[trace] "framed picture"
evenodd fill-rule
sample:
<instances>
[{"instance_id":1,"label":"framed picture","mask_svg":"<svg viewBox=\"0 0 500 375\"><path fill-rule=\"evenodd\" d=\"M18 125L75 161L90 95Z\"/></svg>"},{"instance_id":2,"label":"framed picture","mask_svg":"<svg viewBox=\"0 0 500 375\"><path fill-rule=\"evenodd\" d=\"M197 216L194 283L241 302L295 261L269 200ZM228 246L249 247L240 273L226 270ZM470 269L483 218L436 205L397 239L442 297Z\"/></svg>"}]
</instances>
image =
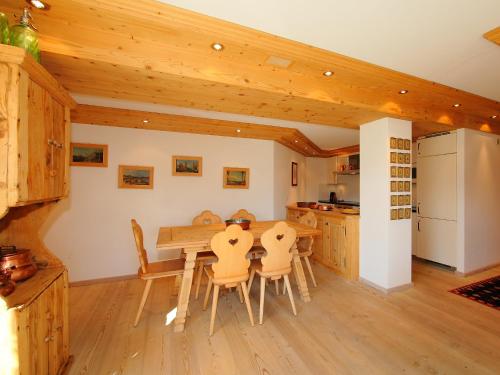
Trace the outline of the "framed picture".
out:
<instances>
[{"instance_id":1,"label":"framed picture","mask_svg":"<svg viewBox=\"0 0 500 375\"><path fill-rule=\"evenodd\" d=\"M404 205L410 205L411 203L411 195L405 195L404 198Z\"/></svg>"},{"instance_id":2,"label":"framed picture","mask_svg":"<svg viewBox=\"0 0 500 375\"><path fill-rule=\"evenodd\" d=\"M397 182L398 181L391 181L390 184L390 192L397 192L397 187L398 189Z\"/></svg>"},{"instance_id":3,"label":"framed picture","mask_svg":"<svg viewBox=\"0 0 500 375\"><path fill-rule=\"evenodd\" d=\"M404 190L404 182L402 181L398 181L398 190L399 192L403 192Z\"/></svg>"},{"instance_id":4,"label":"framed picture","mask_svg":"<svg viewBox=\"0 0 500 375\"><path fill-rule=\"evenodd\" d=\"M390 177L397 177L398 175L398 167L392 166L390 168Z\"/></svg>"},{"instance_id":5,"label":"framed picture","mask_svg":"<svg viewBox=\"0 0 500 375\"><path fill-rule=\"evenodd\" d=\"M398 159L397 154L398 156L397 152L391 152L390 155L390 163L397 163Z\"/></svg>"},{"instance_id":6,"label":"framed picture","mask_svg":"<svg viewBox=\"0 0 500 375\"><path fill-rule=\"evenodd\" d=\"M405 164L411 164L411 155L410 153L406 153L405 156Z\"/></svg>"},{"instance_id":7,"label":"framed picture","mask_svg":"<svg viewBox=\"0 0 500 375\"><path fill-rule=\"evenodd\" d=\"M397 206L398 204L398 195L391 195L391 206Z\"/></svg>"},{"instance_id":8,"label":"framed picture","mask_svg":"<svg viewBox=\"0 0 500 375\"><path fill-rule=\"evenodd\" d=\"M403 178L404 176L404 167L399 167L397 168L398 178Z\"/></svg>"},{"instance_id":9,"label":"framed picture","mask_svg":"<svg viewBox=\"0 0 500 375\"><path fill-rule=\"evenodd\" d=\"M202 176L202 157L188 156L172 156L172 176Z\"/></svg>"},{"instance_id":10,"label":"framed picture","mask_svg":"<svg viewBox=\"0 0 500 375\"><path fill-rule=\"evenodd\" d=\"M249 189L249 168L236 168L224 167L223 172L223 188L242 189Z\"/></svg>"},{"instance_id":11,"label":"framed picture","mask_svg":"<svg viewBox=\"0 0 500 375\"><path fill-rule=\"evenodd\" d=\"M398 209L391 209L390 212L390 219L393 220L398 220Z\"/></svg>"},{"instance_id":12,"label":"framed picture","mask_svg":"<svg viewBox=\"0 0 500 375\"><path fill-rule=\"evenodd\" d=\"M406 178L410 178L411 176L411 168L409 167L404 167L404 177Z\"/></svg>"},{"instance_id":13,"label":"framed picture","mask_svg":"<svg viewBox=\"0 0 500 375\"><path fill-rule=\"evenodd\" d=\"M297 186L298 184L298 165L296 162L292 162L291 165L291 186Z\"/></svg>"},{"instance_id":14,"label":"framed picture","mask_svg":"<svg viewBox=\"0 0 500 375\"><path fill-rule=\"evenodd\" d=\"M403 153L398 153L398 163L400 164L404 164L405 162L405 154Z\"/></svg>"},{"instance_id":15,"label":"framed picture","mask_svg":"<svg viewBox=\"0 0 500 375\"><path fill-rule=\"evenodd\" d=\"M411 217L411 209L409 208L405 208L404 217L406 219L410 219Z\"/></svg>"},{"instance_id":16,"label":"framed picture","mask_svg":"<svg viewBox=\"0 0 500 375\"><path fill-rule=\"evenodd\" d=\"M398 144L397 148L401 150L404 150L404 139L400 138L397 139Z\"/></svg>"},{"instance_id":17,"label":"framed picture","mask_svg":"<svg viewBox=\"0 0 500 375\"><path fill-rule=\"evenodd\" d=\"M406 192L410 192L410 183L409 181L405 181L404 184L404 191Z\"/></svg>"},{"instance_id":18,"label":"framed picture","mask_svg":"<svg viewBox=\"0 0 500 375\"><path fill-rule=\"evenodd\" d=\"M410 150L411 148L411 141L408 139L404 139L404 149L406 150Z\"/></svg>"},{"instance_id":19,"label":"framed picture","mask_svg":"<svg viewBox=\"0 0 500 375\"><path fill-rule=\"evenodd\" d=\"M404 219L405 213L405 208L399 208L398 211L398 219Z\"/></svg>"},{"instance_id":20,"label":"framed picture","mask_svg":"<svg viewBox=\"0 0 500 375\"><path fill-rule=\"evenodd\" d=\"M398 143L396 138L392 137L390 139L390 148L393 149L397 149L398 147Z\"/></svg>"},{"instance_id":21,"label":"framed picture","mask_svg":"<svg viewBox=\"0 0 500 375\"><path fill-rule=\"evenodd\" d=\"M144 166L135 166L119 165L118 176L118 188L141 189L153 189L154 167Z\"/></svg>"},{"instance_id":22,"label":"framed picture","mask_svg":"<svg viewBox=\"0 0 500 375\"><path fill-rule=\"evenodd\" d=\"M108 167L108 145L97 144L77 143L71 143L70 148L70 165L75 166L100 167Z\"/></svg>"},{"instance_id":23,"label":"framed picture","mask_svg":"<svg viewBox=\"0 0 500 375\"><path fill-rule=\"evenodd\" d=\"M399 195L398 198L398 206L403 206L405 203L405 196L403 195Z\"/></svg>"}]
</instances>

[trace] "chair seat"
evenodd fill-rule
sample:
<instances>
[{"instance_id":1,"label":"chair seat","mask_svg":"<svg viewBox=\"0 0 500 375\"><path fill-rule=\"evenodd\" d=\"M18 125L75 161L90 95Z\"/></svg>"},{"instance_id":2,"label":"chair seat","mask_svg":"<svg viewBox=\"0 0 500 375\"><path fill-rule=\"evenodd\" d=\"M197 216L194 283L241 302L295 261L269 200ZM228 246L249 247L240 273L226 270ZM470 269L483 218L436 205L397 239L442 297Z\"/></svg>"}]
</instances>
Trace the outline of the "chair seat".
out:
<instances>
[{"instance_id":1,"label":"chair seat","mask_svg":"<svg viewBox=\"0 0 500 375\"><path fill-rule=\"evenodd\" d=\"M306 250L298 249L299 253L298 252L299 257L304 257L313 255L312 254L312 250Z\"/></svg>"},{"instance_id":2,"label":"chair seat","mask_svg":"<svg viewBox=\"0 0 500 375\"><path fill-rule=\"evenodd\" d=\"M215 279L214 277L214 273L211 266L208 266L204 268L204 270L208 277L212 279L213 284L218 285L223 285L228 284L239 283L247 281L249 278L249 273L244 274L227 278Z\"/></svg>"},{"instance_id":3,"label":"chair seat","mask_svg":"<svg viewBox=\"0 0 500 375\"><path fill-rule=\"evenodd\" d=\"M274 270L271 272L263 272L262 269L262 264L260 260L261 259L255 259L251 261L251 268L255 270L255 272L261 276L266 277L270 277L279 276L287 274L289 274L292 270L291 264L289 267L282 269L278 270Z\"/></svg>"},{"instance_id":4,"label":"chair seat","mask_svg":"<svg viewBox=\"0 0 500 375\"><path fill-rule=\"evenodd\" d=\"M150 263L147 266L147 272L143 273L140 267L139 270L139 277L146 280L149 279L153 279L171 276L183 275L184 271L185 259L172 259L170 260L162 261Z\"/></svg>"}]
</instances>

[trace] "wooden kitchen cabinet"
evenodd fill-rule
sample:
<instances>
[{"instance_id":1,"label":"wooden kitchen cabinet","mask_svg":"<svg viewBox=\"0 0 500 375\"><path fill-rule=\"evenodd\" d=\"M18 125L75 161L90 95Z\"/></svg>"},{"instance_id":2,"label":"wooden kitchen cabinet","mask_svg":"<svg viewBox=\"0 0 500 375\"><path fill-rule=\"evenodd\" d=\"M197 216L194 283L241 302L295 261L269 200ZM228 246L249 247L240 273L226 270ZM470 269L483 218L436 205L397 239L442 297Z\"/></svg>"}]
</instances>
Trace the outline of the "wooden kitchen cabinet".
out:
<instances>
[{"instance_id":1,"label":"wooden kitchen cabinet","mask_svg":"<svg viewBox=\"0 0 500 375\"><path fill-rule=\"evenodd\" d=\"M72 98L44 68L33 60L23 49L0 44L0 217L4 216L9 207L23 206L28 204L59 199L67 195L69 179L70 109L76 105Z\"/></svg>"}]
</instances>

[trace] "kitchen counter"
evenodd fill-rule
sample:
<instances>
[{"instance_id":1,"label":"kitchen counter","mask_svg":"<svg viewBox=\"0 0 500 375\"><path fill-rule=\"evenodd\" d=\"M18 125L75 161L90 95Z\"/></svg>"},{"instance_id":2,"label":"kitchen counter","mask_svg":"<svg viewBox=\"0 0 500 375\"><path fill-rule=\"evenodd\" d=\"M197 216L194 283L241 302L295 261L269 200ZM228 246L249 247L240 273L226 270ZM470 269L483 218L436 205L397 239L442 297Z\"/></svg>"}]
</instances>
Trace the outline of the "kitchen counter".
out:
<instances>
[{"instance_id":1,"label":"kitchen counter","mask_svg":"<svg viewBox=\"0 0 500 375\"><path fill-rule=\"evenodd\" d=\"M304 208L298 207L295 205L288 205L287 208L289 209L307 212L311 211L317 215L345 218L346 219L359 221L359 214L348 214L342 213L339 209L335 208L333 210L329 211L323 211L316 209Z\"/></svg>"}]
</instances>

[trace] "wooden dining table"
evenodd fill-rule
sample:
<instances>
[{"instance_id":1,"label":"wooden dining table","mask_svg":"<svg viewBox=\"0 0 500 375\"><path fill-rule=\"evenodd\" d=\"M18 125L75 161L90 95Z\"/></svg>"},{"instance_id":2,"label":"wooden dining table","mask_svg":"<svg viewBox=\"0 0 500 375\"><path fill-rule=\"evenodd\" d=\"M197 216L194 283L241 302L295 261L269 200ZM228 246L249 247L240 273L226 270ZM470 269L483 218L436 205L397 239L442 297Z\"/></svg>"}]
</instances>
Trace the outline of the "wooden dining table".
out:
<instances>
[{"instance_id":1,"label":"wooden dining table","mask_svg":"<svg viewBox=\"0 0 500 375\"><path fill-rule=\"evenodd\" d=\"M185 254L186 259L184 271L180 287L178 303L174 325L174 332L182 332L184 329L186 318L197 253L210 250L210 242L213 236L217 233L225 230L225 224L209 224L207 225L198 225L167 227L160 227L156 246L157 250L166 251L176 251L177 254L180 248ZM306 302L310 301L309 293L301 261L298 253L296 241L291 250L293 255L292 266L301 299ZM279 221L257 221L251 223L249 231L254 235L254 246L260 245L260 240L262 233L274 226ZM286 223L297 231L297 240L302 237L317 236L321 236L321 231L317 229L292 221L286 221Z\"/></svg>"}]
</instances>

